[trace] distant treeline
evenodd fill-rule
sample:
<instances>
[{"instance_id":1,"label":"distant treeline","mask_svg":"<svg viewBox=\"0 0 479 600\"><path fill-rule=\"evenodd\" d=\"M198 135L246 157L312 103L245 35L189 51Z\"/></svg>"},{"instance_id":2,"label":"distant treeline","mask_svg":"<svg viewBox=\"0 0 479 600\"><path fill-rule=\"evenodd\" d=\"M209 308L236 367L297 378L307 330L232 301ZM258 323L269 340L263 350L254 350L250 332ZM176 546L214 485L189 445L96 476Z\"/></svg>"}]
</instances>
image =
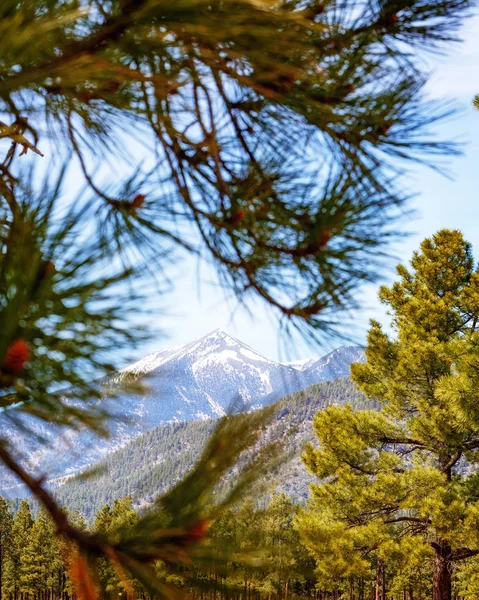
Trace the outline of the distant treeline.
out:
<instances>
[{"instance_id":1,"label":"distant treeline","mask_svg":"<svg viewBox=\"0 0 479 600\"><path fill-rule=\"evenodd\" d=\"M168 584L181 587L195 600L284 600L296 598L310 598L316 600L336 600L340 598L351 600L381 600L386 597L390 600L424 600L430 597L430 584L431 560L425 556L414 572L404 573L400 559L386 564L378 562L373 556L365 558L364 576L339 581L322 589L321 582L315 572L315 563L301 541L301 531L296 518L298 507L283 493L273 496L264 509L249 499L238 509L228 511L211 524L202 545L206 551L200 564L171 571L160 561L154 567ZM42 509L35 519L28 503L23 500L15 515L5 500L0 497L0 600L76 600L69 576L70 560L70 548L62 538L55 535L55 527ZM130 581L126 587L120 583L114 567L103 559L99 559L97 563L99 595L105 600L132 599L150 600L149 594L136 581ZM90 530L98 532L109 532L123 525L132 524L138 518L129 498L124 498L102 508L96 515ZM80 513L70 514L75 524L88 529ZM331 561L337 560L334 548L331 548ZM209 557L208 567L205 571L205 556Z\"/></svg>"}]
</instances>

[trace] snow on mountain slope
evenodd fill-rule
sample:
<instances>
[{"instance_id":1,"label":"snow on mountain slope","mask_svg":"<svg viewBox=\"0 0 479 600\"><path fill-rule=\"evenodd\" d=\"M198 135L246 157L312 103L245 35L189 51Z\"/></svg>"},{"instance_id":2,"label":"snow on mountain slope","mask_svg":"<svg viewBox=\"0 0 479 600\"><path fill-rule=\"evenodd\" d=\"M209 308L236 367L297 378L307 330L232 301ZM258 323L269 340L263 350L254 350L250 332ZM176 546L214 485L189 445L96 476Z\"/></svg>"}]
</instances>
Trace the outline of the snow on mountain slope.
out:
<instances>
[{"instance_id":1,"label":"snow on mountain slope","mask_svg":"<svg viewBox=\"0 0 479 600\"><path fill-rule=\"evenodd\" d=\"M355 362L361 362L365 360L364 348L356 346L342 346L316 361L312 365L305 369L304 374L312 383L317 383L321 381L333 380L345 376L349 375L350 369L350 365Z\"/></svg>"},{"instance_id":2,"label":"snow on mountain slope","mask_svg":"<svg viewBox=\"0 0 479 600\"><path fill-rule=\"evenodd\" d=\"M290 366L300 371L303 371L307 369L317 362L317 359L313 358L310 358L306 359L302 359L285 363L282 364L289 366Z\"/></svg>"},{"instance_id":3,"label":"snow on mountain slope","mask_svg":"<svg viewBox=\"0 0 479 600\"><path fill-rule=\"evenodd\" d=\"M145 394L121 394L114 399L103 399L104 406L115 416L110 423L110 439L98 439L88 431L76 432L61 432L44 424L37 427L47 441L46 445L40 446L33 444L22 448L31 466L39 473L47 473L52 478L67 476L83 470L109 452L124 445L142 433L166 422L200 420L240 410L253 410L276 401L281 397L316 383L348 375L351 362L363 359L363 349L355 347L342 347L318 360L311 359L283 364L269 360L224 331L217 330L186 345L153 353L124 369L108 382L110 386L132 377L142 380L147 389ZM0 494L16 484L10 475L0 470ZM10 432L13 442L21 439L20 433ZM0 429L2 417L0 412Z\"/></svg>"}]
</instances>

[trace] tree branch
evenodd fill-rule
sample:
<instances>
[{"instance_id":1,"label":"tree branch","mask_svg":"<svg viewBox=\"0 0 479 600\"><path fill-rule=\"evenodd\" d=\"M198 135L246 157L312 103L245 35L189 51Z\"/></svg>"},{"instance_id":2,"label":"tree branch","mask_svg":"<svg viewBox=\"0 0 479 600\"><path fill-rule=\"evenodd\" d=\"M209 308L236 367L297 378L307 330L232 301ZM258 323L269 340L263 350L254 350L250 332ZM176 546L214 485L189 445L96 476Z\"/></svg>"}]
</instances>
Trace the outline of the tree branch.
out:
<instances>
[{"instance_id":1,"label":"tree branch","mask_svg":"<svg viewBox=\"0 0 479 600\"><path fill-rule=\"evenodd\" d=\"M425 526L431 523L431 519L422 519L413 517L409 517L403 516L405 517L398 517L393 519L389 519L384 521L385 524L390 524L402 522L408 522L421 524Z\"/></svg>"},{"instance_id":2,"label":"tree branch","mask_svg":"<svg viewBox=\"0 0 479 600\"><path fill-rule=\"evenodd\" d=\"M459 548L449 554L447 558L451 561L457 561L466 559L474 556L479 555L479 549Z\"/></svg>"},{"instance_id":3,"label":"tree branch","mask_svg":"<svg viewBox=\"0 0 479 600\"><path fill-rule=\"evenodd\" d=\"M91 551L97 554L104 554L109 546L96 536L83 532L75 527L69 522L66 514L58 504L50 493L43 487L44 479L31 476L13 457L3 444L0 441L0 459L8 469L20 479L43 505L47 510L55 524L57 528L57 532L64 535L77 544L81 549Z\"/></svg>"},{"instance_id":4,"label":"tree branch","mask_svg":"<svg viewBox=\"0 0 479 600\"><path fill-rule=\"evenodd\" d=\"M462 455L462 450L457 450L457 452L452 456L448 462L443 468L444 472L448 474L449 475L452 468L460 459Z\"/></svg>"},{"instance_id":5,"label":"tree branch","mask_svg":"<svg viewBox=\"0 0 479 600\"><path fill-rule=\"evenodd\" d=\"M39 65L24 69L19 73L5 77L3 81L4 86L10 80L14 81L17 79L22 82L30 76L33 76L37 80L45 75L52 76L58 68L63 67L83 56L95 54L99 50L104 49L107 43L117 40L128 28L131 24L137 21L139 13L146 3L146 0L128 0L124 5L120 15L116 18L107 19L101 28L91 36L71 43L62 54Z\"/></svg>"},{"instance_id":6,"label":"tree branch","mask_svg":"<svg viewBox=\"0 0 479 600\"><path fill-rule=\"evenodd\" d=\"M414 445L421 449L426 447L424 443L414 439L410 438L399 438L381 437L378 441L385 444L395 444L402 445L400 444L409 445Z\"/></svg>"}]
</instances>

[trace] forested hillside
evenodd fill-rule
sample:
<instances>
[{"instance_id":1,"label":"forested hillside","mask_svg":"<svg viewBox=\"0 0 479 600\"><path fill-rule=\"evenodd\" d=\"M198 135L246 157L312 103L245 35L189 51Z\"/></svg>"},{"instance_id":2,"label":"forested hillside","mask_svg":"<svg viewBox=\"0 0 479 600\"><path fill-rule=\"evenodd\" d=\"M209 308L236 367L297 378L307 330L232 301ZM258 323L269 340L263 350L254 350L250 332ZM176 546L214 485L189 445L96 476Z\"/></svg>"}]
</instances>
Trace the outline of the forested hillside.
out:
<instances>
[{"instance_id":1,"label":"forested hillside","mask_svg":"<svg viewBox=\"0 0 479 600\"><path fill-rule=\"evenodd\" d=\"M110 414L107 424L109 437L100 437L86 428L66 433L60 428L40 423L34 416L24 418L21 426L27 426L41 436L43 443L34 438L22 446L22 456L40 477L48 472L48 481L54 481L80 474L91 466L148 431L168 423L214 419L230 412L234 406L238 411L261 408L276 402L286 395L319 383L349 376L351 362L365 360L362 347L342 346L324 356L294 365L284 364L269 360L236 338L220 329L180 347L170 348L149 355L122 370L103 382L103 396L98 406ZM16 498L25 494L14 475L0 465L1 493L10 498ZM11 441L21 439L22 428L8 426L8 436Z\"/></svg>"},{"instance_id":2,"label":"forested hillside","mask_svg":"<svg viewBox=\"0 0 479 600\"><path fill-rule=\"evenodd\" d=\"M160 426L144 434L123 448L111 454L95 466L101 473L95 477L71 479L54 491L62 504L72 509L80 510L89 521L105 504L128 495L136 506L151 502L159 493L163 492L183 477L196 461L205 443L215 426L216 420L174 423ZM313 439L312 420L317 411L333 404L361 406L366 401L347 377L330 382L325 382L287 396L277 403L276 418L263 437L268 441L288 436L288 452L290 456L277 472L270 476L278 491L283 491L297 501L307 496L310 478L300 460L300 456L305 443Z\"/></svg>"}]
</instances>

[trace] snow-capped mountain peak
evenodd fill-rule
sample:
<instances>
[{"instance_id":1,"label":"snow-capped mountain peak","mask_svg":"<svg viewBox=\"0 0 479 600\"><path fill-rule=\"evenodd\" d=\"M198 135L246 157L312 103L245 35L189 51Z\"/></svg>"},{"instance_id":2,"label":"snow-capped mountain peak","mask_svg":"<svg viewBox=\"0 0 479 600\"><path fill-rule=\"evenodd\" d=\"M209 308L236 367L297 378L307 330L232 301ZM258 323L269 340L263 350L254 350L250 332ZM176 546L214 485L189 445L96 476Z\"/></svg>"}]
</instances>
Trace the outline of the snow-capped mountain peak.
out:
<instances>
[{"instance_id":1,"label":"snow-capped mountain peak","mask_svg":"<svg viewBox=\"0 0 479 600\"><path fill-rule=\"evenodd\" d=\"M357 346L343 346L336 349L318 360L305 370L305 374L313 379L321 378L322 381L329 380L333 380L349 374L351 364L355 362L361 362L365 360L364 348Z\"/></svg>"},{"instance_id":2,"label":"snow-capped mountain peak","mask_svg":"<svg viewBox=\"0 0 479 600\"><path fill-rule=\"evenodd\" d=\"M40 473L46 472L53 477L62 477L82 470L108 452L125 444L142 433L163 423L179 421L200 420L238 410L253 410L272 403L284 396L314 384L348 375L351 362L364 360L364 351L357 347L342 347L319 359L310 359L283 364L266 358L224 330L218 329L187 344L154 352L124 369L109 381L109 385L114 386L127 376L143 380L147 392L143 394L122 393L113 398L102 399L103 405L114 417L110 422L110 439L100 440L87 430L79 433L71 432L65 437L53 428L41 430L42 437L51 440L51 448L33 446L25 451ZM2 478L8 476L1 471Z\"/></svg>"},{"instance_id":3,"label":"snow-capped mountain peak","mask_svg":"<svg viewBox=\"0 0 479 600\"><path fill-rule=\"evenodd\" d=\"M183 347L177 347L156 352L155 352L124 368L120 371L119 375L125 374L144 375L156 369L182 352Z\"/></svg>"},{"instance_id":4,"label":"snow-capped mountain peak","mask_svg":"<svg viewBox=\"0 0 479 600\"><path fill-rule=\"evenodd\" d=\"M194 341L180 346L155 352L121 370L119 374L145 375L154 371L169 361L182 356L194 357L200 367L202 361L205 366L230 360L235 358L239 360L245 358L260 362L278 364L267 359L253 349L222 329L217 329Z\"/></svg>"}]
</instances>

